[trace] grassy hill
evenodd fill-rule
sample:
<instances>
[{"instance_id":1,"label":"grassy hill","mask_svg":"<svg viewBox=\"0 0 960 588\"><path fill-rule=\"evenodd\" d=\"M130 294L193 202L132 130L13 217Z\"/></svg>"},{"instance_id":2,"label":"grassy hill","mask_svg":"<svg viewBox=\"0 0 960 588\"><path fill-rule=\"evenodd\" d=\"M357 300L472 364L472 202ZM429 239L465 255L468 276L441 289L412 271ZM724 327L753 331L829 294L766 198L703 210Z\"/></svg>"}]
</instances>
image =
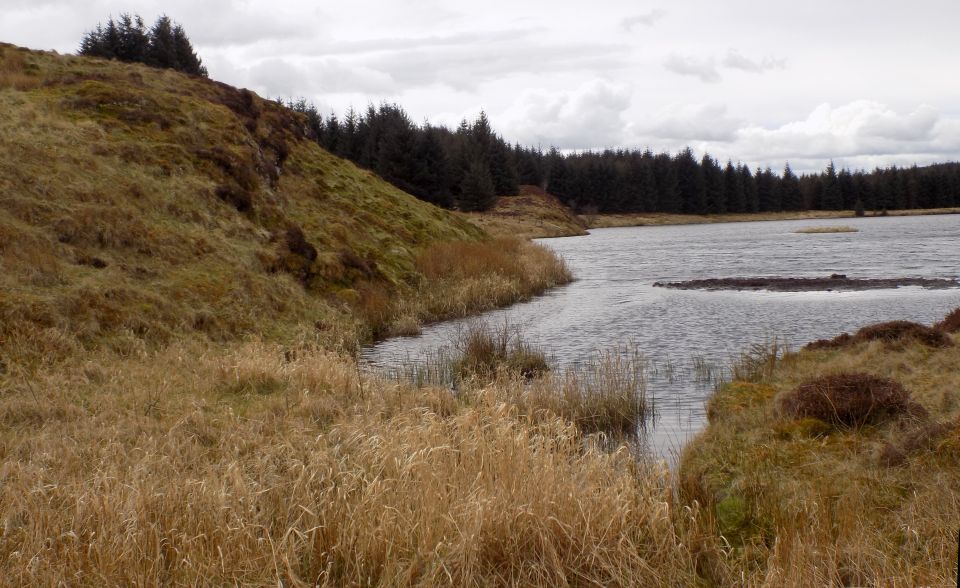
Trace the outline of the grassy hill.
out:
<instances>
[{"instance_id":1,"label":"grassy hill","mask_svg":"<svg viewBox=\"0 0 960 588\"><path fill-rule=\"evenodd\" d=\"M586 224L554 196L535 186L521 186L520 195L500 198L490 210L480 213L468 213L468 219L492 234L519 236L529 238L556 237L586 235Z\"/></svg>"},{"instance_id":2,"label":"grassy hill","mask_svg":"<svg viewBox=\"0 0 960 588\"><path fill-rule=\"evenodd\" d=\"M0 336L6 349L16 340L21 353L37 352L48 358L102 342L120 351L167 342L178 334L199 332L217 341L249 333L288 334L308 324L337 337L352 330L329 325L355 322L356 311L417 284L417 253L433 242L483 239L483 232L456 215L420 201L321 149L307 137L299 116L246 90L146 66L32 51L0 44L0 256Z\"/></svg>"}]
</instances>

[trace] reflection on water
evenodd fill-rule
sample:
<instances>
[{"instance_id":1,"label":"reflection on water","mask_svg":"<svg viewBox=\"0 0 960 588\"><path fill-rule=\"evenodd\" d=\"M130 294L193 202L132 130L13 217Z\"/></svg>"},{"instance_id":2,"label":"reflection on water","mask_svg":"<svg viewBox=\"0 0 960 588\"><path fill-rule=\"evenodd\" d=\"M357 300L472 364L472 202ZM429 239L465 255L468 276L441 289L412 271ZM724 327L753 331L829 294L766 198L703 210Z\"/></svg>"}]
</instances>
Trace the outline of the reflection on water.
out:
<instances>
[{"instance_id":1,"label":"reflection on water","mask_svg":"<svg viewBox=\"0 0 960 588\"><path fill-rule=\"evenodd\" d=\"M840 272L852 278L903 277L958 277L957 255L960 250L960 216L848 218L842 222L860 230L856 233L795 234L798 227L837 224L835 220L786 221L593 230L589 236L542 240L566 259L578 280L535 300L484 315L482 319L499 324L506 321L522 330L526 340L540 345L560 365L571 365L588 357L593 350L633 342L650 361L649 389L656 400L657 418L651 428L649 442L659 456L670 457L704 425L704 402L720 369L747 346L776 338L794 347L878 321L901 319L932 323L960 304L960 290L924 290L916 287L858 292L806 292L800 293L679 291L651 287L656 280L675 281L709 277L776 276L818 277ZM366 350L364 357L376 366L394 366L429 353L452 339L464 320L429 326L420 337L391 339Z\"/></svg>"}]
</instances>

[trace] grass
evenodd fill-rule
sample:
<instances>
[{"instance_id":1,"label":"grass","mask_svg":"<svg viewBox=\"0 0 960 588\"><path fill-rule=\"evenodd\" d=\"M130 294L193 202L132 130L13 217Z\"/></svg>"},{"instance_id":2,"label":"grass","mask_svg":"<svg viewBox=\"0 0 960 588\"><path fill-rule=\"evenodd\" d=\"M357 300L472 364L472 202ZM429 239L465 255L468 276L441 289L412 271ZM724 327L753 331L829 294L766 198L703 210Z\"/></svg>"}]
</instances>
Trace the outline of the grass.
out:
<instances>
[{"instance_id":1,"label":"grass","mask_svg":"<svg viewBox=\"0 0 960 588\"><path fill-rule=\"evenodd\" d=\"M121 360L102 353L69 361L57 371L34 375L32 398L19 377L2 378L0 443L5 455L4 483L0 488L0 565L7 581L23 585L70 583L104 585L147 584L436 585L674 584L694 581L689 555L671 520L669 479L658 466L638 464L629 452L603 450L568 420L539 410L535 416L505 400L509 395L496 388L462 399L439 387L414 388L365 376L361 384L351 360L306 344L293 348L255 342L223 348L197 343Z\"/></svg>"},{"instance_id":2,"label":"grass","mask_svg":"<svg viewBox=\"0 0 960 588\"><path fill-rule=\"evenodd\" d=\"M48 366L76 353L108 348L122 354L159 349L187 336L225 342L255 335L282 341L308 336L331 348L355 349L359 342L391 333L415 331L421 323L463 315L522 300L571 278L564 265L545 249L519 240L495 242L460 216L424 203L325 151L304 135L296 114L251 93L206 80L144 66L38 52L0 44L0 186L0 292L0 345L22 362ZM425 276L433 256L450 266L473 262L471 273ZM34 84L21 84L20 75L38 81Z\"/></svg>"},{"instance_id":3,"label":"grass","mask_svg":"<svg viewBox=\"0 0 960 588\"><path fill-rule=\"evenodd\" d=\"M545 246L516 238L499 238L489 242L438 242L424 249L416 258L415 265L422 277L414 294L404 298L396 306L391 323L386 328L386 332L393 335L414 335L419 333L422 324L445 319L464 317L532 298L548 289L570 282L574 278L565 262Z\"/></svg>"},{"instance_id":4,"label":"grass","mask_svg":"<svg viewBox=\"0 0 960 588\"><path fill-rule=\"evenodd\" d=\"M672 225L767 221L851 218L856 217L855 211L828 211L808 210L810 211L751 213L731 213L711 215L693 215L661 213L610 214L591 215L588 227L593 228ZM960 213L958 208L902 210L888 211L887 216L910 216Z\"/></svg>"},{"instance_id":5,"label":"grass","mask_svg":"<svg viewBox=\"0 0 960 588\"><path fill-rule=\"evenodd\" d=\"M801 228L792 232L802 234L820 234L843 233L850 233L859 232L859 229L844 225L840 226L814 226Z\"/></svg>"},{"instance_id":6,"label":"grass","mask_svg":"<svg viewBox=\"0 0 960 588\"><path fill-rule=\"evenodd\" d=\"M586 223L555 197L535 186L521 186L520 194L516 196L499 198L491 209L482 213L470 213L465 215L469 221L496 236L532 238L576 236L586 234Z\"/></svg>"},{"instance_id":7,"label":"grass","mask_svg":"<svg viewBox=\"0 0 960 588\"><path fill-rule=\"evenodd\" d=\"M866 340L842 347L783 354L759 347L710 403L711 426L684 456L678 484L663 466L638 459L627 438L655 408L645 389L645 361L632 349L611 349L574 368L527 378L523 367L451 388L379 378L359 371L351 355L359 338L512 302L569 279L565 265L544 248L516 240L492 241L457 216L426 205L316 148L286 111L245 91L144 67L1 47L0 58L0 357L0 578L12 585L516 585L947 584L952 580L956 521L960 519L959 347ZM776 415L776 398L816 378L858 371L899 382L935 421L885 420L854 429Z\"/></svg>"},{"instance_id":8,"label":"grass","mask_svg":"<svg viewBox=\"0 0 960 588\"><path fill-rule=\"evenodd\" d=\"M960 359L957 345L931 347L913 338L893 346L880 339L827 349L821 348L782 355L765 377L727 382L710 402L708 429L686 449L681 462L681 492L687 501L699 501L713 517L715 528L733 548L706 566L713 582L722 585L750 578L747 584L948 585L956 582L956 522L960 516L960 463L954 439L960 434L960 376L955 368Z\"/></svg>"}]
</instances>

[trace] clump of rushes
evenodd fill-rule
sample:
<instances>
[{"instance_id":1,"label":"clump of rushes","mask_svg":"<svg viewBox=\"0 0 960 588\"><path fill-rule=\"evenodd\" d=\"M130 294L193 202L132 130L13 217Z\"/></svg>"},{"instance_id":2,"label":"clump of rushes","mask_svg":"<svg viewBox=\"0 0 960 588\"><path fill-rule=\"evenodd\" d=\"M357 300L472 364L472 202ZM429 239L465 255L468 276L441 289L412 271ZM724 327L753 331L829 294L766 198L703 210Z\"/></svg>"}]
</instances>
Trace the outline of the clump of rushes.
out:
<instances>
[{"instance_id":1,"label":"clump of rushes","mask_svg":"<svg viewBox=\"0 0 960 588\"><path fill-rule=\"evenodd\" d=\"M519 403L529 409L546 408L574 423L584 433L603 433L614 436L635 435L640 431L647 418L652 416L654 408L653 399L648 395L646 383L647 361L635 347L627 346L597 351L590 359L537 382L527 390Z\"/></svg>"},{"instance_id":2,"label":"clump of rushes","mask_svg":"<svg viewBox=\"0 0 960 588\"><path fill-rule=\"evenodd\" d=\"M518 332L510 329L508 324L496 329L482 323L470 326L467 330L461 333L455 344L455 358L452 365L452 373L457 380L471 380L488 382L503 376L530 379L540 376L550 371L550 367L543 352L525 342Z\"/></svg>"},{"instance_id":3,"label":"clump of rushes","mask_svg":"<svg viewBox=\"0 0 960 588\"><path fill-rule=\"evenodd\" d=\"M878 422L886 418L910 414L916 415L925 414L925 410L913 402L908 391L897 381L864 373L851 373L826 376L805 382L779 399L780 410L783 415L792 418L813 418L836 425L856 427Z\"/></svg>"}]
</instances>

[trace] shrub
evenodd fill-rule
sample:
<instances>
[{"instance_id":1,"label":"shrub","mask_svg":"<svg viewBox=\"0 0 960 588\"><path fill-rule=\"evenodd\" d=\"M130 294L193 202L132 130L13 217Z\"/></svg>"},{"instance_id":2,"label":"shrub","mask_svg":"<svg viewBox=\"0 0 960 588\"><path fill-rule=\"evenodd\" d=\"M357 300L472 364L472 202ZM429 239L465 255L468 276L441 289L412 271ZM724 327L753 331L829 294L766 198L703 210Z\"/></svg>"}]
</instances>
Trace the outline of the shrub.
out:
<instances>
[{"instance_id":1,"label":"shrub","mask_svg":"<svg viewBox=\"0 0 960 588\"><path fill-rule=\"evenodd\" d=\"M782 396L779 401L779 409L784 416L795 419L812 418L837 425L856 427L878 422L889 417L912 414L916 416L925 412L921 407L913 402L908 391L896 381L862 373L854 373L826 376L808 381Z\"/></svg>"},{"instance_id":2,"label":"shrub","mask_svg":"<svg viewBox=\"0 0 960 588\"><path fill-rule=\"evenodd\" d=\"M807 350L837 349L851 346L860 343L874 341L880 341L889 346L901 346L909 342L915 341L926 346L937 348L951 346L952 342L948 336L938 328L932 328L921 324L908 321L892 321L867 326L862 328L853 335L844 333L832 339L821 339L808 344L803 348Z\"/></svg>"},{"instance_id":3,"label":"shrub","mask_svg":"<svg viewBox=\"0 0 960 588\"><path fill-rule=\"evenodd\" d=\"M948 333L953 333L960 332L960 307L951 312L942 320L934 325L935 328Z\"/></svg>"}]
</instances>

